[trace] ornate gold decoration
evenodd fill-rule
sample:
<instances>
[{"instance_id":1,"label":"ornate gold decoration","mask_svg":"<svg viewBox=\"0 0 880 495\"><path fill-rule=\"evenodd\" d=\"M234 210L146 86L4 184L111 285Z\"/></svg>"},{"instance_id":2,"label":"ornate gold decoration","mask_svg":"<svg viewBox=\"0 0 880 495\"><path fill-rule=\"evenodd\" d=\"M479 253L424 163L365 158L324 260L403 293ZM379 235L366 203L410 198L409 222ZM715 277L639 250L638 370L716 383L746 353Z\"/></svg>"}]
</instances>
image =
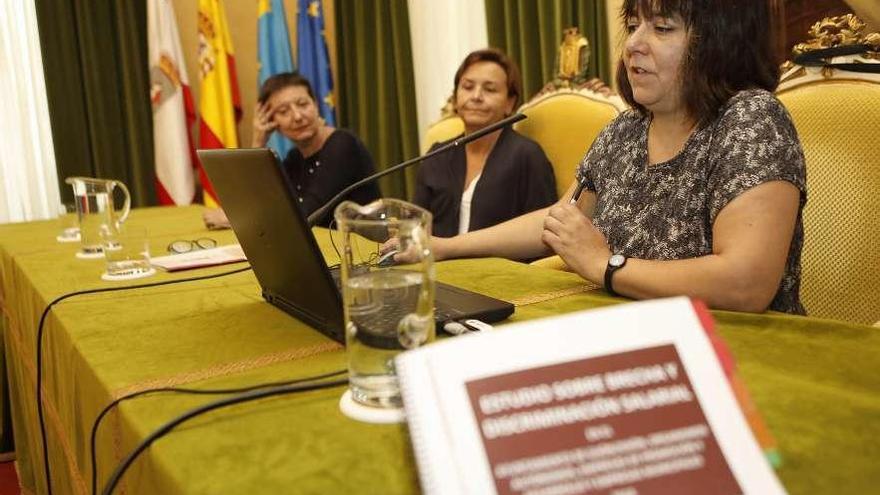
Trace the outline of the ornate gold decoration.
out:
<instances>
[{"instance_id":1,"label":"ornate gold decoration","mask_svg":"<svg viewBox=\"0 0 880 495\"><path fill-rule=\"evenodd\" d=\"M552 83L556 88L578 86L586 81L591 52L589 41L579 31L578 27L570 27L563 30L563 39L558 51L556 66L556 76Z\"/></svg>"},{"instance_id":2,"label":"ornate gold decoration","mask_svg":"<svg viewBox=\"0 0 880 495\"><path fill-rule=\"evenodd\" d=\"M859 45L868 45L867 51L861 53L844 56L848 63L873 63L866 60L880 60L880 33L863 33L866 24L854 14L847 14L842 16L827 17L814 24L807 33L811 38L805 42L795 45L792 50L792 58L813 51L844 46ZM780 68L781 72L780 84L790 83L791 81L809 76L810 72L790 60L783 63ZM817 71L825 78L833 78L835 67L823 66Z\"/></svg>"},{"instance_id":3,"label":"ornate gold decoration","mask_svg":"<svg viewBox=\"0 0 880 495\"><path fill-rule=\"evenodd\" d=\"M780 74L781 73L780 84L802 77L807 75L807 71L805 67L801 66L796 66L790 61L786 61L782 66ZM793 71L790 70L797 67L797 70Z\"/></svg>"},{"instance_id":4,"label":"ornate gold decoration","mask_svg":"<svg viewBox=\"0 0 880 495\"><path fill-rule=\"evenodd\" d=\"M581 82L575 85L569 84L560 84L557 79L548 83L528 101L535 100L549 93L552 93L562 88L569 88L576 91L585 89L590 91L607 97L614 94L613 89L604 82L598 78L593 78L589 80Z\"/></svg>"},{"instance_id":5,"label":"ornate gold decoration","mask_svg":"<svg viewBox=\"0 0 880 495\"><path fill-rule=\"evenodd\" d=\"M557 78L570 81L580 77L581 79L585 78L586 72L589 66L589 59L591 54L589 40L579 32L578 27L570 27L563 30L563 40L560 46L559 51L557 65Z\"/></svg>"},{"instance_id":6,"label":"ornate gold decoration","mask_svg":"<svg viewBox=\"0 0 880 495\"><path fill-rule=\"evenodd\" d=\"M848 45L866 44L870 46L870 52L864 55L868 58L880 58L880 33L862 33L866 23L853 14L845 14L847 15L825 18L813 25L808 32L812 38L805 42L795 45L791 53L794 57L810 51Z\"/></svg>"}]
</instances>

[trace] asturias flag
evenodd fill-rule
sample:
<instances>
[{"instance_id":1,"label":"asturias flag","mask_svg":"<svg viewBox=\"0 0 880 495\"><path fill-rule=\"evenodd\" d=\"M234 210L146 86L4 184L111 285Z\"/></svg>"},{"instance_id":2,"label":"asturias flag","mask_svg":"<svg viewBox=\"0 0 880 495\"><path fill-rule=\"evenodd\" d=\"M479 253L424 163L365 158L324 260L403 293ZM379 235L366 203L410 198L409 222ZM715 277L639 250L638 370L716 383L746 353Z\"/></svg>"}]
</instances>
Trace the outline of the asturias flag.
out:
<instances>
[{"instance_id":1,"label":"asturias flag","mask_svg":"<svg viewBox=\"0 0 880 495\"><path fill-rule=\"evenodd\" d=\"M258 0L258 83L260 87L270 76L280 73L294 71L288 30L284 8L282 0ZM275 150L283 160L293 146L290 140L275 130L270 137L267 146Z\"/></svg>"},{"instance_id":2,"label":"asturias flag","mask_svg":"<svg viewBox=\"0 0 880 495\"><path fill-rule=\"evenodd\" d=\"M241 105L234 60L234 53L222 0L199 0L198 20L200 84L200 148L237 148L239 144L236 124L241 117ZM211 207L219 206L217 197L201 165L199 173L204 192L204 204Z\"/></svg>"},{"instance_id":3,"label":"asturias flag","mask_svg":"<svg viewBox=\"0 0 880 495\"><path fill-rule=\"evenodd\" d=\"M195 119L195 110L187 75L176 22L170 0L149 0L147 9L150 88L153 118L154 153L157 193L160 205L188 205L193 201L195 193L194 165L195 158L190 131Z\"/></svg>"},{"instance_id":4,"label":"asturias flag","mask_svg":"<svg viewBox=\"0 0 880 495\"><path fill-rule=\"evenodd\" d=\"M298 14L297 33L298 43L297 56L300 74L307 78L311 82L319 103L320 113L328 125L335 126L335 104L333 94L333 84L324 32L324 20L320 0L299 0L298 7Z\"/></svg>"}]
</instances>

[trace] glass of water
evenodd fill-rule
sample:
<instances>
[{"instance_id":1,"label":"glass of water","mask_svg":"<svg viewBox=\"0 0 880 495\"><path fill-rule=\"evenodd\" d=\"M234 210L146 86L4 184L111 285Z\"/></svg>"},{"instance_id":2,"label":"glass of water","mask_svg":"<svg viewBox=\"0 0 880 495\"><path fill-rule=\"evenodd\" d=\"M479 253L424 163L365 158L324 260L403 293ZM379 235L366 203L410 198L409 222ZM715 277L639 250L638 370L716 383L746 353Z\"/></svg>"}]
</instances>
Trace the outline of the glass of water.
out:
<instances>
[{"instance_id":1,"label":"glass of water","mask_svg":"<svg viewBox=\"0 0 880 495\"><path fill-rule=\"evenodd\" d=\"M418 206L396 199L382 199L363 206L346 200L336 208L335 217L341 236L341 273L351 397L359 404L383 408L400 408L402 403L393 360L400 353L432 341L435 337L434 316L434 293L435 281L432 252L429 247L431 214ZM400 253L397 264L393 259L380 257L379 248L383 244L396 246Z\"/></svg>"},{"instance_id":2,"label":"glass of water","mask_svg":"<svg viewBox=\"0 0 880 495\"><path fill-rule=\"evenodd\" d=\"M106 280L126 280L146 277L155 273L155 269L151 266L149 248L149 239L145 228L123 224L116 227L103 226L100 230L101 245L106 261L106 273L101 277Z\"/></svg>"},{"instance_id":3,"label":"glass of water","mask_svg":"<svg viewBox=\"0 0 880 495\"><path fill-rule=\"evenodd\" d=\"M80 242L80 230L78 220L77 211L75 203L71 202L69 203L61 203L59 206L58 218L59 232L56 238L57 242L64 243Z\"/></svg>"}]
</instances>

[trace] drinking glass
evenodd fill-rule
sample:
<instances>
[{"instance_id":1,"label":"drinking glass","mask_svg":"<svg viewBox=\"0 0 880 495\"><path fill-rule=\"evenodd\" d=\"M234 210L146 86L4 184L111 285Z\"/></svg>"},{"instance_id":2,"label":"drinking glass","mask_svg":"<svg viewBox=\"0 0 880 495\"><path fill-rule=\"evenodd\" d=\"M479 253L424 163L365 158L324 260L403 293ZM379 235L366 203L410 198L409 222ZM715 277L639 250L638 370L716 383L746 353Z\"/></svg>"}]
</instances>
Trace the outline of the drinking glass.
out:
<instances>
[{"instance_id":1,"label":"drinking glass","mask_svg":"<svg viewBox=\"0 0 880 495\"><path fill-rule=\"evenodd\" d=\"M77 214L76 203L63 203L59 204L59 214L58 218L59 232L56 238L56 242L65 243L80 242L80 231Z\"/></svg>"},{"instance_id":2,"label":"drinking glass","mask_svg":"<svg viewBox=\"0 0 880 495\"><path fill-rule=\"evenodd\" d=\"M106 259L106 273L101 277L107 280L124 280L140 278L154 274L155 270L150 264L149 241L146 229L136 226L120 225L116 227L104 226L100 231L102 248Z\"/></svg>"}]
</instances>

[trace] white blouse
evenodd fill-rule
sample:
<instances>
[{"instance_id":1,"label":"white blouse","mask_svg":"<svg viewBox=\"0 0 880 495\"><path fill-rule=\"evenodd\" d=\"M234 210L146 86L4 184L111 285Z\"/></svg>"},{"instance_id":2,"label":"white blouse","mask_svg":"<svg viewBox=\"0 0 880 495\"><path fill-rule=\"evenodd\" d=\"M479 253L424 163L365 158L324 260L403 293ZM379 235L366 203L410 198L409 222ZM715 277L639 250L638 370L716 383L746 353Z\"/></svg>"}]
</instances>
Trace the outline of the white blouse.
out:
<instances>
[{"instance_id":1,"label":"white blouse","mask_svg":"<svg viewBox=\"0 0 880 495\"><path fill-rule=\"evenodd\" d=\"M465 190L463 191L461 201L459 215L459 227L458 234L468 233L469 229L471 205L473 194L477 183L481 176L481 172L476 175Z\"/></svg>"}]
</instances>

